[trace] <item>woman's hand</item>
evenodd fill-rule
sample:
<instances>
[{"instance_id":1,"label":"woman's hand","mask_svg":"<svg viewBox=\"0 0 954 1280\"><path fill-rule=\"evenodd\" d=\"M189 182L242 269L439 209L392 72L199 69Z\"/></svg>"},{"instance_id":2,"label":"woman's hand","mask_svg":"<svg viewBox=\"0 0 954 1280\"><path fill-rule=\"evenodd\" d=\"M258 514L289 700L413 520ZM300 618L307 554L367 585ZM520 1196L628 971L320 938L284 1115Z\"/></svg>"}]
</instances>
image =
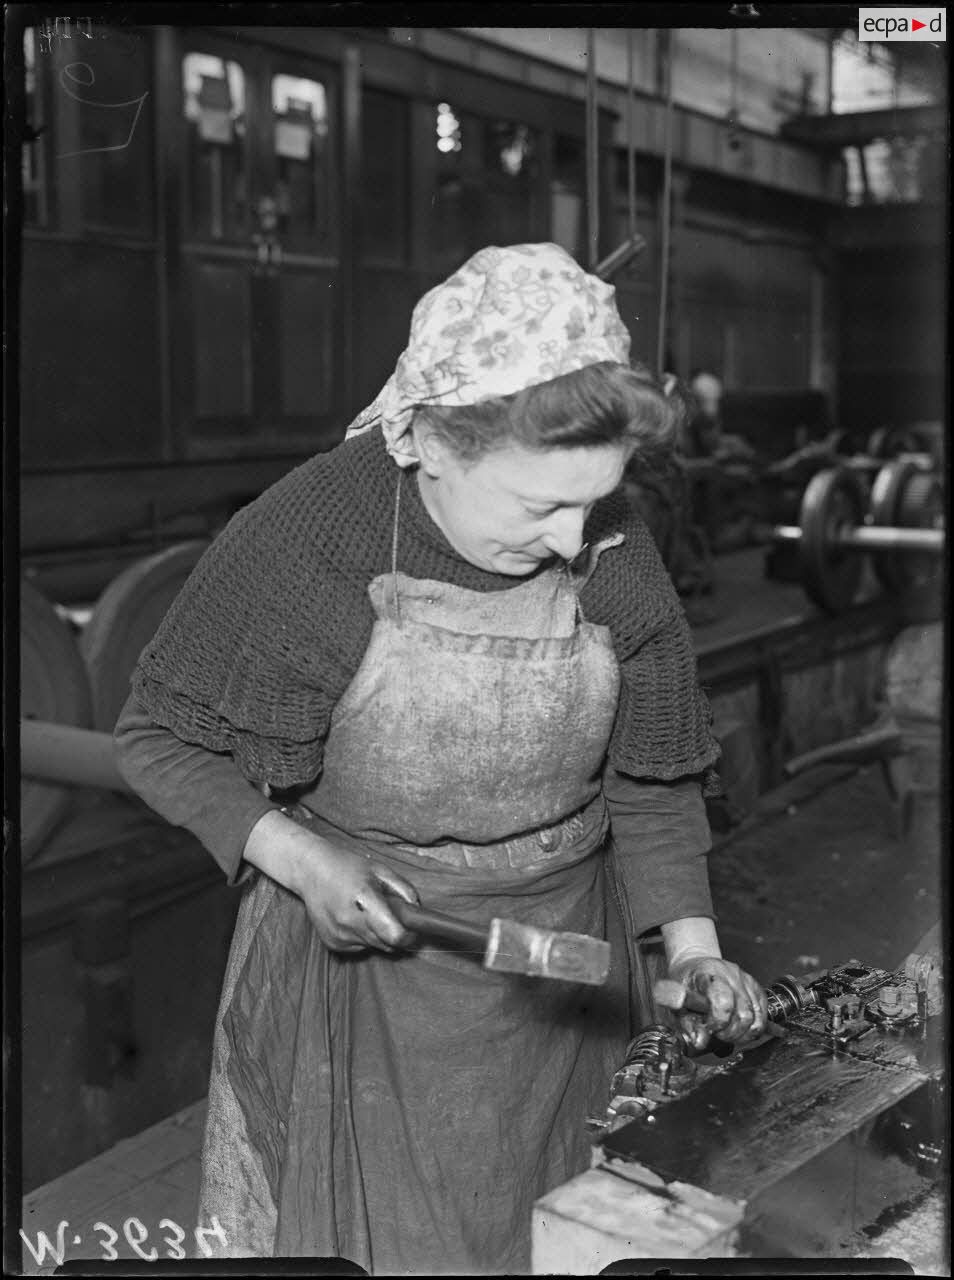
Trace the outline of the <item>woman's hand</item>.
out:
<instances>
[{"instance_id":1,"label":"woman's hand","mask_svg":"<svg viewBox=\"0 0 954 1280\"><path fill-rule=\"evenodd\" d=\"M384 887L411 904L419 901L412 885L387 867L375 864L372 856L339 848L274 809L258 820L247 840L244 852L245 859L301 897L319 937L328 948L341 952L356 952L371 948L390 951L407 946L414 937L402 925L389 905Z\"/></svg>"},{"instance_id":2,"label":"woman's hand","mask_svg":"<svg viewBox=\"0 0 954 1280\"><path fill-rule=\"evenodd\" d=\"M703 1050L712 1034L729 1043L755 1038L764 1032L768 1022L766 996L760 984L736 964L715 956L694 956L669 965L669 977L708 999L709 1014L681 1012L678 1020L695 1050Z\"/></svg>"}]
</instances>

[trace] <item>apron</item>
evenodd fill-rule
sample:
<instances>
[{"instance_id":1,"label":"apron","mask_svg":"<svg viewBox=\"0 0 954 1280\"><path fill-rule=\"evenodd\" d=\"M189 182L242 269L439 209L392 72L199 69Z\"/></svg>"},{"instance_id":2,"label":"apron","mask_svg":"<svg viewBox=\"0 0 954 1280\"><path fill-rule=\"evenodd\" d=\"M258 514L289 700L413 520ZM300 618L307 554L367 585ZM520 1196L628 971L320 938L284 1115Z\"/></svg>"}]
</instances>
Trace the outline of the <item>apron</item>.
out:
<instances>
[{"instance_id":1,"label":"apron","mask_svg":"<svg viewBox=\"0 0 954 1280\"><path fill-rule=\"evenodd\" d=\"M333 953L320 943L297 896L259 875L240 907L216 1026L199 1220L220 1219L232 1256L343 1257L379 1274L527 1274L533 1201L590 1165L586 1117L605 1108L608 1083L629 1038L629 998L623 934L614 946L615 978L601 988L485 971L478 956L424 943L401 955ZM584 578L554 567L508 590L483 594L397 572L397 504L394 563L368 587L376 618L364 660L333 714L320 782L298 817L321 835L387 863L415 885L424 904L486 926L495 915L546 928L607 936L606 815L600 779L617 707L620 674L608 629L584 621L578 601Z\"/></svg>"}]
</instances>

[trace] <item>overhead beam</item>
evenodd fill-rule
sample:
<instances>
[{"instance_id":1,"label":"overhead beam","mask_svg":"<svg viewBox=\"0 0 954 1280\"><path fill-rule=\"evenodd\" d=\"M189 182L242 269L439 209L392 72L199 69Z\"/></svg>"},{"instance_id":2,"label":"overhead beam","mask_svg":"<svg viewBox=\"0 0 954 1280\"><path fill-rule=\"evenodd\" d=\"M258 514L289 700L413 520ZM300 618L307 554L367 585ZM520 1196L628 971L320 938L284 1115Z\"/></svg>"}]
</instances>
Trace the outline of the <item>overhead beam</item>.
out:
<instances>
[{"instance_id":1,"label":"overhead beam","mask_svg":"<svg viewBox=\"0 0 954 1280\"><path fill-rule=\"evenodd\" d=\"M938 132L943 133L947 128L947 112L938 105L921 105L818 116L796 116L785 122L780 129L780 136L788 141L805 143L832 149L861 145L882 137L908 137Z\"/></svg>"}]
</instances>

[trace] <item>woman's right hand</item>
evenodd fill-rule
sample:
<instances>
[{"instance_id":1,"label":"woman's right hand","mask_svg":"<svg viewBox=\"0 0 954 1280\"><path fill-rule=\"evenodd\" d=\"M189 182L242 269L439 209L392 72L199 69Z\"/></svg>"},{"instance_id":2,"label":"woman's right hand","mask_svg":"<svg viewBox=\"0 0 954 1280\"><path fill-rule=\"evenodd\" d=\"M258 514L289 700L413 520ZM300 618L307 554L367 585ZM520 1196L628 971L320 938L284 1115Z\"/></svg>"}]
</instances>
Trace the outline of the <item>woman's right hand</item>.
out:
<instances>
[{"instance_id":1,"label":"woman's right hand","mask_svg":"<svg viewBox=\"0 0 954 1280\"><path fill-rule=\"evenodd\" d=\"M414 936L404 928L389 905L385 888L411 904L419 901L414 887L388 867L376 864L371 856L340 848L275 809L264 814L251 830L243 853L246 860L302 898L310 918L324 945L338 952L356 952L371 948L390 952L407 946Z\"/></svg>"}]
</instances>

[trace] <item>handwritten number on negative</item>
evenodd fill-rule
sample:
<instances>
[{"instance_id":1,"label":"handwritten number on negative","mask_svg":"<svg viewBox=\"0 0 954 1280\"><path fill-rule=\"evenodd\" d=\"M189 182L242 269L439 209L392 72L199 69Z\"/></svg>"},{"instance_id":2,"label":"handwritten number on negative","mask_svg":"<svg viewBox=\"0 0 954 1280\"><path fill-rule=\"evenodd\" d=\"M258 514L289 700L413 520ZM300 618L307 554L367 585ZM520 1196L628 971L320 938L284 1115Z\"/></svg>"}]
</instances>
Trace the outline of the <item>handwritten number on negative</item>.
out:
<instances>
[{"instance_id":1,"label":"handwritten number on negative","mask_svg":"<svg viewBox=\"0 0 954 1280\"><path fill-rule=\"evenodd\" d=\"M186 1234L178 1224L169 1219L162 1219L158 1224L160 1230L167 1228L172 1231L177 1238L163 1237L163 1243L168 1246L167 1254L171 1260L183 1260L186 1256L185 1250L181 1246Z\"/></svg>"},{"instance_id":2,"label":"handwritten number on negative","mask_svg":"<svg viewBox=\"0 0 954 1280\"><path fill-rule=\"evenodd\" d=\"M206 1258L211 1258L214 1251L208 1243L206 1237L211 1236L219 1239L224 1249L228 1247L228 1241L217 1217L213 1214L210 1219L212 1225L208 1227L195 1227L195 1234L196 1244Z\"/></svg>"},{"instance_id":3,"label":"handwritten number on negative","mask_svg":"<svg viewBox=\"0 0 954 1280\"><path fill-rule=\"evenodd\" d=\"M43 1266L49 1253L58 1267L64 1264L66 1250L66 1235L69 1229L69 1222L63 1219L58 1225L55 1244L42 1230L38 1233L35 1245L21 1227L19 1234L38 1265ZM140 1219L132 1216L123 1223L123 1234L131 1249L144 1261L153 1262L160 1256L157 1247L147 1250L143 1247L149 1237L148 1229ZM209 1242L210 1237L218 1240L225 1250L228 1246L227 1237L217 1217L212 1215L209 1227L196 1227L194 1231L196 1246L206 1258L212 1258L215 1252ZM167 1229L173 1234L162 1237L162 1243L167 1246L166 1256L172 1260L183 1260L188 1256L182 1246L187 1234L174 1220L163 1218L158 1225L160 1230ZM105 1222L100 1221L93 1224L92 1231L106 1234L100 1242L104 1261L111 1262L120 1259L115 1247L120 1235ZM80 1236L75 1236L73 1244L81 1243Z\"/></svg>"},{"instance_id":4,"label":"handwritten number on negative","mask_svg":"<svg viewBox=\"0 0 954 1280\"><path fill-rule=\"evenodd\" d=\"M130 1246L137 1255L145 1261L152 1262L158 1260L158 1250L154 1248L147 1252L142 1247L143 1242L148 1239L148 1231L144 1224L138 1219L134 1217L125 1221L123 1229L124 1235Z\"/></svg>"},{"instance_id":5,"label":"handwritten number on negative","mask_svg":"<svg viewBox=\"0 0 954 1280\"><path fill-rule=\"evenodd\" d=\"M96 1222L93 1226L93 1231L102 1231L106 1233L109 1238L101 1242L101 1246L104 1251L104 1261L117 1261L119 1256L114 1246L119 1237L117 1232L107 1224L103 1222Z\"/></svg>"}]
</instances>

